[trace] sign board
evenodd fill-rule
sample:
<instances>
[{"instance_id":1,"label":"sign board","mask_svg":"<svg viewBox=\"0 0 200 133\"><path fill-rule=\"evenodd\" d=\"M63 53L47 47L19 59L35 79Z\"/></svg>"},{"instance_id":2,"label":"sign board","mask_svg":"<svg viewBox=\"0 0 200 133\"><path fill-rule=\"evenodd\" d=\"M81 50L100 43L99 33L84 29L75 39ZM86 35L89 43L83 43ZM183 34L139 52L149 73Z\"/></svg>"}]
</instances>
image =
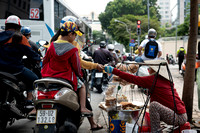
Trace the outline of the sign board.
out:
<instances>
[{"instance_id":1,"label":"sign board","mask_svg":"<svg viewBox=\"0 0 200 133\"><path fill-rule=\"evenodd\" d=\"M29 19L40 19L40 13L39 8L30 8Z\"/></svg>"},{"instance_id":2,"label":"sign board","mask_svg":"<svg viewBox=\"0 0 200 133\"><path fill-rule=\"evenodd\" d=\"M129 43L129 46L135 47L135 43Z\"/></svg>"},{"instance_id":3,"label":"sign board","mask_svg":"<svg viewBox=\"0 0 200 133\"><path fill-rule=\"evenodd\" d=\"M131 39L131 43L135 43L135 40L133 39Z\"/></svg>"}]
</instances>

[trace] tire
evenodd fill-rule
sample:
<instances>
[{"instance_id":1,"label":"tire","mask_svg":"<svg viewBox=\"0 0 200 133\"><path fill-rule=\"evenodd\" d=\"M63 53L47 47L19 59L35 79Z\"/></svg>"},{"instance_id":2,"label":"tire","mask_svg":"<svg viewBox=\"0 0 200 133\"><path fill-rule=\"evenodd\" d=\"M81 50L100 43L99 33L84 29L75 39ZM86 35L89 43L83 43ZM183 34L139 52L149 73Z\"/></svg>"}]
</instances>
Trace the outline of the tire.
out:
<instances>
[{"instance_id":1,"label":"tire","mask_svg":"<svg viewBox=\"0 0 200 133\"><path fill-rule=\"evenodd\" d=\"M4 131L6 128L8 121L8 119L2 116L0 116L0 131L1 133L4 132ZM5 113L4 115L6 116Z\"/></svg>"},{"instance_id":2,"label":"tire","mask_svg":"<svg viewBox=\"0 0 200 133\"><path fill-rule=\"evenodd\" d=\"M100 85L96 85L97 92L101 94L103 92L101 83Z\"/></svg>"}]
</instances>

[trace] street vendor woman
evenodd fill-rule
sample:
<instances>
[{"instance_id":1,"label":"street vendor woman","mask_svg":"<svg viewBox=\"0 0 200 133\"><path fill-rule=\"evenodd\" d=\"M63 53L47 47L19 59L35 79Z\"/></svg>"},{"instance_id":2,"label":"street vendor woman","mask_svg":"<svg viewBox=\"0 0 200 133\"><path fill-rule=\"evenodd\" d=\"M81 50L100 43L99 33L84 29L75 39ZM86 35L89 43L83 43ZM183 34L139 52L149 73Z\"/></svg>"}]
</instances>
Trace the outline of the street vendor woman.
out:
<instances>
[{"instance_id":1,"label":"street vendor woman","mask_svg":"<svg viewBox=\"0 0 200 133\"><path fill-rule=\"evenodd\" d=\"M176 90L173 85L175 100L177 111L175 114L175 122L174 119L174 102L168 74L167 71L166 66L160 66L159 75L157 76L157 80L154 90L153 88L153 93L151 93L149 110L151 123L151 132L155 132L159 130L160 128L160 121L162 121L169 125L173 125L173 120L175 125L182 125L186 123L187 121L187 116L185 106L183 102L180 98ZM133 83L142 87L145 88L151 89L152 85L153 85L157 70L158 70L159 66L151 65L148 70L150 75L142 77L133 75L119 70L110 66L105 66L104 70L109 73L112 73L129 82ZM164 60L148 60L150 61L145 61L145 63L150 64L161 64L159 63L164 62L168 63Z\"/></svg>"}]
</instances>

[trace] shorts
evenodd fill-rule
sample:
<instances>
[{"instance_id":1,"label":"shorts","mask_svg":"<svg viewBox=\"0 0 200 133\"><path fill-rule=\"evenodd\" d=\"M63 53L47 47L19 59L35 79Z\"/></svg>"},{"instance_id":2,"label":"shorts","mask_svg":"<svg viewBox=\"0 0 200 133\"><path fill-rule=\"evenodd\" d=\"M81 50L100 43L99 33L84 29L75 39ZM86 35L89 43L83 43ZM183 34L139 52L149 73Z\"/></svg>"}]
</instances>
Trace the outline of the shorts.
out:
<instances>
[{"instance_id":1,"label":"shorts","mask_svg":"<svg viewBox=\"0 0 200 133\"><path fill-rule=\"evenodd\" d=\"M84 83L81 81L79 77L77 77L78 85L77 84L77 89L81 88Z\"/></svg>"}]
</instances>

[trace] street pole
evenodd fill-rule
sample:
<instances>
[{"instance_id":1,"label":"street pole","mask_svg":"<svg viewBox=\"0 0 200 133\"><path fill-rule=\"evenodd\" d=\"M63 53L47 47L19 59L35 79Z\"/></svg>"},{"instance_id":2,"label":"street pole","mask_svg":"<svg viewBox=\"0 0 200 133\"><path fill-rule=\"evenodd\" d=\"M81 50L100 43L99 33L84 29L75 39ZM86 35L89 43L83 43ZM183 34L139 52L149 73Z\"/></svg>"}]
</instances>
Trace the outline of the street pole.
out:
<instances>
[{"instance_id":1,"label":"street pole","mask_svg":"<svg viewBox=\"0 0 200 133\"><path fill-rule=\"evenodd\" d=\"M150 28L150 19L149 6L149 0L147 0L147 6L148 18L148 31Z\"/></svg>"},{"instance_id":2,"label":"street pole","mask_svg":"<svg viewBox=\"0 0 200 133\"><path fill-rule=\"evenodd\" d=\"M176 56L177 53L177 23L176 25L176 39L175 52L175 58L177 55Z\"/></svg>"},{"instance_id":3,"label":"street pole","mask_svg":"<svg viewBox=\"0 0 200 133\"><path fill-rule=\"evenodd\" d=\"M118 22L124 24L126 28L126 30L129 34L129 44L131 41L131 33L128 28L127 24L123 22L116 19L113 21ZM129 50L132 56L131 46L129 46Z\"/></svg>"}]
</instances>

